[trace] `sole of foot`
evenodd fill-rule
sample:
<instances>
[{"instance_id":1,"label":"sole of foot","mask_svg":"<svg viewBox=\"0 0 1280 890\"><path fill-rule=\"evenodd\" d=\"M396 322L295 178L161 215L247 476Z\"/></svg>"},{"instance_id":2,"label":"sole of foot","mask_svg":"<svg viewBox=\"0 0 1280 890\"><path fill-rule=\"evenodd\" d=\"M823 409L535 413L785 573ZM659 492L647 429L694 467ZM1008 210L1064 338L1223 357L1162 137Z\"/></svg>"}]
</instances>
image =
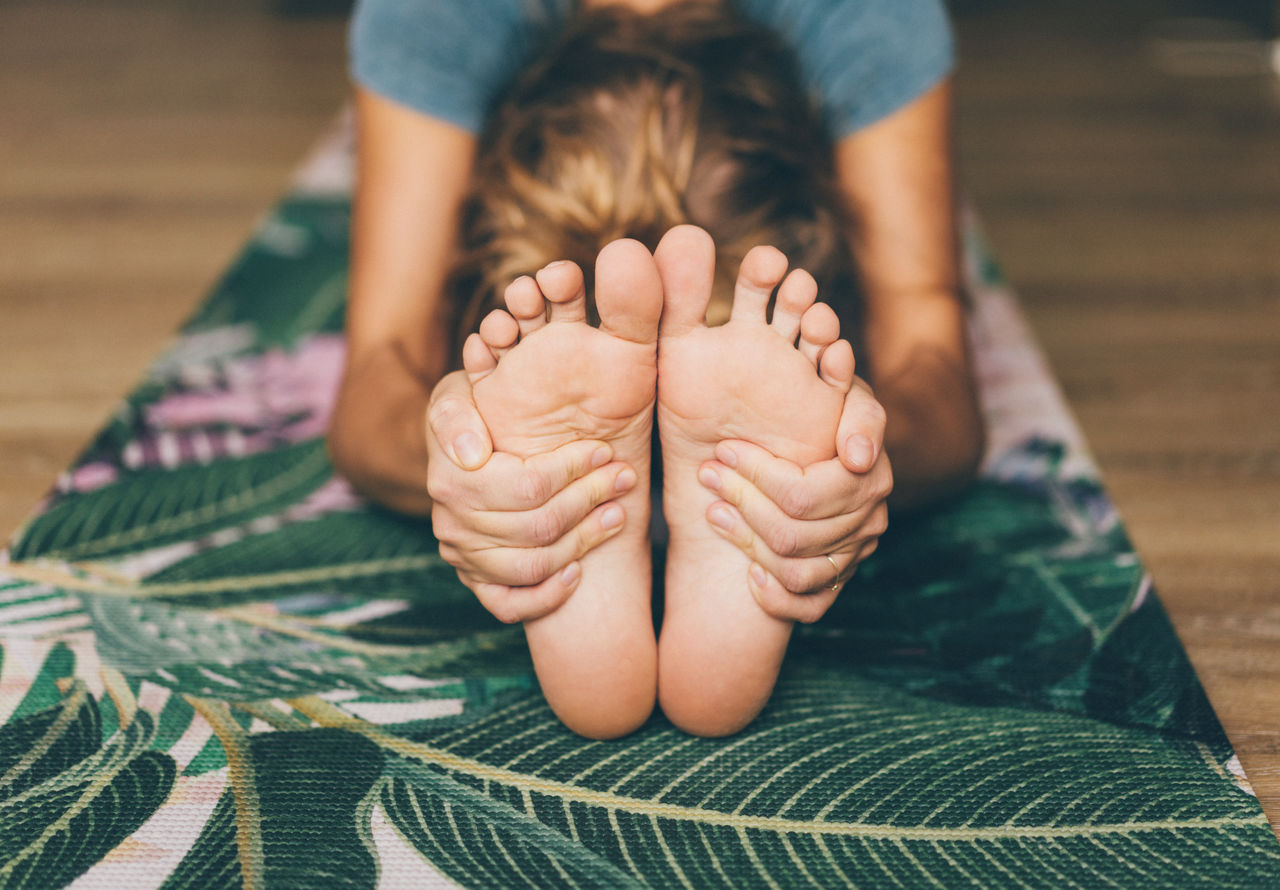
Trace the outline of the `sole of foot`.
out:
<instances>
[{"instance_id":1,"label":"sole of foot","mask_svg":"<svg viewBox=\"0 0 1280 890\"><path fill-rule=\"evenodd\" d=\"M617 737L635 729L650 716L656 696L656 649L651 620L651 573L648 529L650 508L649 471L656 379L656 343L663 289L651 253L637 242L623 239L606 246L596 259L595 298L601 326L589 325L582 271L573 263L557 262L510 284L505 295L507 310L491 313L464 346L463 364L473 383L476 404L491 433L495 449L528 458L580 439L607 441L616 459L630 464L636 479L629 491L592 514L588 521L602 521L609 537L581 558L582 579L571 597L553 613L524 624L537 674L548 702L564 723L581 734L597 738Z\"/></svg>"},{"instance_id":2,"label":"sole of foot","mask_svg":"<svg viewBox=\"0 0 1280 890\"><path fill-rule=\"evenodd\" d=\"M854 355L847 341L839 340L839 322L831 307L818 302L814 278L799 269L787 274L787 259L773 247L754 247L741 263L729 322L713 329L704 323L714 280L715 249L709 234L694 226L671 229L654 252L665 295L658 347L658 420L663 463L664 511L672 537L667 559L665 614L659 646L659 702L666 716L687 732L715 736L734 733L755 718L770 696L791 633L791 623L773 619L759 608L748 589L749 556L711 530L706 511L718 498L697 480L701 465L714 457L715 445L726 439L744 439L803 466L835 456L838 421L853 380Z\"/></svg>"}]
</instances>

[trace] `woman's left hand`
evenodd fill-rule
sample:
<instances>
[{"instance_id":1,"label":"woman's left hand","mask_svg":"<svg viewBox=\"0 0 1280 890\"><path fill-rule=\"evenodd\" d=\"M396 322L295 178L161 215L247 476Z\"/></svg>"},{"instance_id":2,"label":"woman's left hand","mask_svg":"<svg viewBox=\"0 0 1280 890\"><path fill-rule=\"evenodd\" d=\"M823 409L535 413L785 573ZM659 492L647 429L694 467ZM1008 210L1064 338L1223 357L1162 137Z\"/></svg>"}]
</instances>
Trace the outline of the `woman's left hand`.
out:
<instances>
[{"instance_id":1,"label":"woman's left hand","mask_svg":"<svg viewBox=\"0 0 1280 890\"><path fill-rule=\"evenodd\" d=\"M804 467L777 457L762 448L742 440L727 440L716 446L716 459L703 464L699 478L721 498L708 509L707 518L718 533L742 549L753 561L749 571L749 588L762 609L775 618L810 623L823 616L860 562L874 551L888 523L886 500L893 486L891 467L883 449L885 413L865 383L858 378L846 399L839 425L837 457Z\"/></svg>"}]
</instances>

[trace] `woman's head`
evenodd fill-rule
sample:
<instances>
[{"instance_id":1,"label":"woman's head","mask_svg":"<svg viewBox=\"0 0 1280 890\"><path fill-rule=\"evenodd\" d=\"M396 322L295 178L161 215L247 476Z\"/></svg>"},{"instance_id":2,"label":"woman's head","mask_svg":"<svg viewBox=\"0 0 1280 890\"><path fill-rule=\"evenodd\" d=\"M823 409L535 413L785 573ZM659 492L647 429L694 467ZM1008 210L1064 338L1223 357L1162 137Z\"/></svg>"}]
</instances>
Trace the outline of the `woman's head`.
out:
<instances>
[{"instance_id":1,"label":"woman's head","mask_svg":"<svg viewBox=\"0 0 1280 890\"><path fill-rule=\"evenodd\" d=\"M505 284L556 259L573 259L589 276L597 252L619 237L635 237L651 249L670 227L689 222L709 230L718 248L717 295L708 316L713 323L726 319L732 280L742 256L755 244L772 244L814 274L823 288L849 290L851 283L831 165L831 145L783 47L770 32L741 19L718 3L684 2L645 16L612 6L582 15L549 53L521 76L493 111L481 143L473 189L463 218L463 255L456 274L459 335L465 335L489 309L499 306Z\"/></svg>"}]
</instances>

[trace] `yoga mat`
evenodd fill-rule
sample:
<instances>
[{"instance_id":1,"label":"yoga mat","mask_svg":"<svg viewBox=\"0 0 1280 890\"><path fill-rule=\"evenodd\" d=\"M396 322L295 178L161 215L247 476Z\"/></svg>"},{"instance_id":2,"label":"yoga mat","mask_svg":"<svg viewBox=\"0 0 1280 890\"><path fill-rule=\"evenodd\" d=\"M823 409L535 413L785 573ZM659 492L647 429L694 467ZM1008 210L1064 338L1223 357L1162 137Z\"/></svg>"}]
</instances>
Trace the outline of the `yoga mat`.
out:
<instances>
[{"instance_id":1,"label":"yoga mat","mask_svg":"<svg viewBox=\"0 0 1280 890\"><path fill-rule=\"evenodd\" d=\"M961 500L926 515L898 521L822 622L798 629L774 698L755 724L728 740L689 738L657 715L639 733L610 743L580 739L557 722L537 690L521 631L492 620L440 559L428 525L367 506L333 473L322 439L340 371L349 214L350 136L345 124L327 140L209 298L0 556L0 887L232 887L1093 888L1280 886L1280 849L1136 556L1050 374L972 220L968 222L967 279L990 447L980 482Z\"/></svg>"}]
</instances>

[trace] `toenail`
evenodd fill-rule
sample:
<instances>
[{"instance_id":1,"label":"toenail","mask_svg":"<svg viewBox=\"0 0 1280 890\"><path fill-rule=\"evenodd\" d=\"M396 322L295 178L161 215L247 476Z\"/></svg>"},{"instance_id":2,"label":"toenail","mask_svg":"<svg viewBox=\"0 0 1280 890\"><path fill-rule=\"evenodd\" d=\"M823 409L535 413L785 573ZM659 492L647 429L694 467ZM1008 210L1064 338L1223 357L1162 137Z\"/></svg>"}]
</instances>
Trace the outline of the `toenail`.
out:
<instances>
[{"instance_id":1,"label":"toenail","mask_svg":"<svg viewBox=\"0 0 1280 890\"><path fill-rule=\"evenodd\" d=\"M711 523L718 527L727 531L731 531L734 526L734 519L728 508L721 506L714 507L710 514L710 519Z\"/></svg>"},{"instance_id":2,"label":"toenail","mask_svg":"<svg viewBox=\"0 0 1280 890\"><path fill-rule=\"evenodd\" d=\"M847 455L852 464L859 467L864 467L869 469L874 462L874 446L870 439L862 435L853 435L846 442Z\"/></svg>"},{"instance_id":3,"label":"toenail","mask_svg":"<svg viewBox=\"0 0 1280 890\"><path fill-rule=\"evenodd\" d=\"M619 492L623 492L631 489L635 484L637 480L636 472L629 468L624 468L618 475L615 481L615 490Z\"/></svg>"},{"instance_id":4,"label":"toenail","mask_svg":"<svg viewBox=\"0 0 1280 890\"><path fill-rule=\"evenodd\" d=\"M701 483L706 487L714 491L719 491L721 487L721 481L719 476L715 471L707 467L703 467L699 472L698 477Z\"/></svg>"},{"instance_id":5,"label":"toenail","mask_svg":"<svg viewBox=\"0 0 1280 890\"><path fill-rule=\"evenodd\" d=\"M570 261L561 259L550 263L543 267L545 269L551 269L561 267L569 264Z\"/></svg>"},{"instance_id":6,"label":"toenail","mask_svg":"<svg viewBox=\"0 0 1280 890\"><path fill-rule=\"evenodd\" d=\"M738 464L738 457L734 451L728 446L722 443L716 446L715 451L716 458L730 468L736 468Z\"/></svg>"},{"instance_id":7,"label":"toenail","mask_svg":"<svg viewBox=\"0 0 1280 890\"><path fill-rule=\"evenodd\" d=\"M621 525L623 520L623 512L620 507L613 505L605 510L601 517L600 523L603 530L611 530Z\"/></svg>"}]
</instances>

